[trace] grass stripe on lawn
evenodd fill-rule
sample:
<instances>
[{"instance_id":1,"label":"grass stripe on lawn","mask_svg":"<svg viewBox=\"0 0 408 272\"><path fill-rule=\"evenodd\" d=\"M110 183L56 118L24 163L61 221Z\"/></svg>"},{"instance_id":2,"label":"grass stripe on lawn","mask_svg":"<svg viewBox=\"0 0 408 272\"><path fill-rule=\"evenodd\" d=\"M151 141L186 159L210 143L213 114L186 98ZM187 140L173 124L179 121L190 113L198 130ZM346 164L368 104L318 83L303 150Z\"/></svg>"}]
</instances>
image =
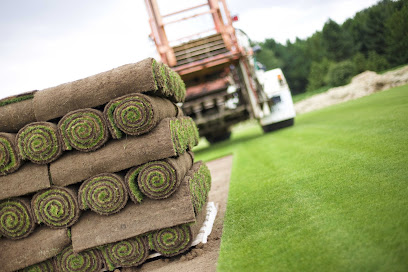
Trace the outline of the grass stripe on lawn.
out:
<instances>
[{"instance_id":1,"label":"grass stripe on lawn","mask_svg":"<svg viewBox=\"0 0 408 272\"><path fill-rule=\"evenodd\" d=\"M235 154L218 266L219 271L408 271L408 84L394 89L299 116L294 127L263 135L259 127L250 125L234 132L231 141L215 145L210 149L197 147L195 158L207 160L229 153Z\"/></svg>"}]
</instances>

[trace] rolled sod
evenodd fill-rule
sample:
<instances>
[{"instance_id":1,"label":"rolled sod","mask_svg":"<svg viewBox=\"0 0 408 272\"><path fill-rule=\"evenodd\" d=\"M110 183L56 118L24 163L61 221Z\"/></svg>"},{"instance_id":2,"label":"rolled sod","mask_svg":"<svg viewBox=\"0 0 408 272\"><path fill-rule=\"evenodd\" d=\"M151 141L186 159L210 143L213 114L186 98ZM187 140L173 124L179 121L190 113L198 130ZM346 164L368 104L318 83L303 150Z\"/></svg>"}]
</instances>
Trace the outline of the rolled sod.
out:
<instances>
[{"instance_id":1,"label":"rolled sod","mask_svg":"<svg viewBox=\"0 0 408 272\"><path fill-rule=\"evenodd\" d=\"M107 172L112 173L121 171L139 165L149 162L183 154L189 147L187 143L194 140L194 134L184 134L183 127L192 126L192 122L182 122L176 129L174 121L181 119L192 119L188 117L183 117L179 118L165 118L149 133L138 136L130 136L114 141L108 141L104 147L93 152L86 153L82 152L74 151L67 153L59 159L50 164L50 174L54 185L65 186L80 182L98 174ZM178 142L183 141L183 143Z\"/></svg>"},{"instance_id":2,"label":"rolled sod","mask_svg":"<svg viewBox=\"0 0 408 272\"><path fill-rule=\"evenodd\" d=\"M163 199L168 197L176 191L187 172L192 166L194 159L192 152L185 152L185 153L175 158L168 158L163 160L150 162L142 166L137 178L138 187L143 194L152 199Z\"/></svg>"},{"instance_id":3,"label":"rolled sod","mask_svg":"<svg viewBox=\"0 0 408 272\"><path fill-rule=\"evenodd\" d=\"M62 153L62 147L61 140L58 133L57 129L57 125L49 122L35 122L27 125L20 129L17 135L17 144L19 152L20 157L25 160L29 160L35 163L40 164L46 164L51 162L57 159Z\"/></svg>"},{"instance_id":4,"label":"rolled sod","mask_svg":"<svg viewBox=\"0 0 408 272\"><path fill-rule=\"evenodd\" d=\"M24 163L19 170L11 174L4 176L0 176L0 200L9 198L14 197L22 196L27 194L36 192L43 189L49 188L51 185L48 173L48 169L46 165L39 165L31 163Z\"/></svg>"},{"instance_id":5,"label":"rolled sod","mask_svg":"<svg viewBox=\"0 0 408 272\"><path fill-rule=\"evenodd\" d=\"M166 257L171 257L182 253L189 249L194 239L198 234L201 227L205 219L206 212L204 208L197 216L195 222L187 224L182 224L167 228L162 229L152 232L149 236L149 242L151 249L158 252Z\"/></svg>"},{"instance_id":6,"label":"rolled sod","mask_svg":"<svg viewBox=\"0 0 408 272\"><path fill-rule=\"evenodd\" d=\"M14 96L11 96L0 100L0 131L13 133L18 132L21 128L30 123L37 121L34 112L33 99L35 91L31 91L33 92L29 92Z\"/></svg>"},{"instance_id":7,"label":"rolled sod","mask_svg":"<svg viewBox=\"0 0 408 272\"><path fill-rule=\"evenodd\" d=\"M0 175L6 175L15 172L21 165L21 161L18 155L18 151L15 139L16 135L15 134L0 132Z\"/></svg>"},{"instance_id":8,"label":"rolled sod","mask_svg":"<svg viewBox=\"0 0 408 272\"><path fill-rule=\"evenodd\" d=\"M186 223L190 223L195 221L195 215L187 182L183 181L178 190L171 197L161 200L156 200L146 199L140 204L135 204L129 201L125 208L118 213L108 216L104 216L88 211L84 212L78 222L71 228L73 248L75 252L80 252L84 250L128 239L156 230Z\"/></svg>"},{"instance_id":9,"label":"rolled sod","mask_svg":"<svg viewBox=\"0 0 408 272\"><path fill-rule=\"evenodd\" d=\"M35 221L31 211L30 202L28 199L22 198L12 198L0 202L0 233L1 235L10 239L19 239L24 238L28 236L34 231L35 227Z\"/></svg>"},{"instance_id":10,"label":"rolled sod","mask_svg":"<svg viewBox=\"0 0 408 272\"><path fill-rule=\"evenodd\" d=\"M55 264L57 271L62 272L77 272L75 271L82 272L100 272L103 267L103 260L98 250L94 249L89 250L78 253L73 253L72 246L68 246L70 247L65 248L62 252L55 257Z\"/></svg>"},{"instance_id":11,"label":"rolled sod","mask_svg":"<svg viewBox=\"0 0 408 272\"><path fill-rule=\"evenodd\" d=\"M93 151L101 147L109 139L109 134L107 124L103 116L102 112L94 109L89 108L87 109L82 109L70 112L63 117L58 123L58 131L62 138L63 150L70 150L74 149L87 152L89 151Z\"/></svg>"},{"instance_id":12,"label":"rolled sod","mask_svg":"<svg viewBox=\"0 0 408 272\"><path fill-rule=\"evenodd\" d=\"M194 163L190 170L186 175L189 185L190 191L192 196L192 200L194 208L196 214L200 212L204 206L207 201L208 196L211 186L211 175L209 170L207 166L201 161Z\"/></svg>"},{"instance_id":13,"label":"rolled sod","mask_svg":"<svg viewBox=\"0 0 408 272\"><path fill-rule=\"evenodd\" d=\"M18 240L0 239L0 265L1 271L8 272L15 271L36 264L43 262L55 256L70 244L70 238L68 237L68 233L66 229L62 229L54 230L44 226L38 228L29 236L23 239Z\"/></svg>"},{"instance_id":14,"label":"rolled sod","mask_svg":"<svg viewBox=\"0 0 408 272\"><path fill-rule=\"evenodd\" d=\"M20 270L17 271L19 272L57 272L56 268L55 268L53 259L49 259L49 260L36 264L30 266Z\"/></svg>"},{"instance_id":15,"label":"rolled sod","mask_svg":"<svg viewBox=\"0 0 408 272\"><path fill-rule=\"evenodd\" d=\"M125 240L110 244L102 247L101 250L106 266L108 270L112 271L116 268L121 267L128 267L137 266L143 263L147 258L149 254L149 248L147 236L140 236Z\"/></svg>"},{"instance_id":16,"label":"rolled sod","mask_svg":"<svg viewBox=\"0 0 408 272\"><path fill-rule=\"evenodd\" d=\"M72 82L67 83L37 92L34 96L34 110L37 121L46 121L63 116L69 112L79 109L96 107L107 103L111 100L121 96L133 93L142 93L149 92L159 96L165 97L174 102L182 102L185 97L185 87L183 82L178 74L165 65L157 62L153 58L149 58L136 63L124 65L114 69ZM164 77L173 78L170 82ZM172 85L168 84L173 81Z\"/></svg>"},{"instance_id":17,"label":"rolled sod","mask_svg":"<svg viewBox=\"0 0 408 272\"><path fill-rule=\"evenodd\" d=\"M31 206L34 212L35 217L38 223L43 223L52 228L66 228L72 226L78 220L80 213L76 190L64 187L53 186L49 189L39 192L32 197Z\"/></svg>"},{"instance_id":18,"label":"rolled sod","mask_svg":"<svg viewBox=\"0 0 408 272\"><path fill-rule=\"evenodd\" d=\"M176 105L167 99L140 94L132 94L124 96L112 100L105 106L104 113L105 119L108 120L109 129L113 138L118 139L122 137L123 133L129 135L140 135L148 132L154 128L161 120L167 117L176 117L178 114L178 109Z\"/></svg>"},{"instance_id":19,"label":"rolled sod","mask_svg":"<svg viewBox=\"0 0 408 272\"><path fill-rule=\"evenodd\" d=\"M110 173L103 173L86 180L81 185L79 190L78 197L80 208L84 210L89 209L101 215L110 215L119 212L126 204L128 199L128 195L124 181L122 176Z\"/></svg>"},{"instance_id":20,"label":"rolled sod","mask_svg":"<svg viewBox=\"0 0 408 272\"><path fill-rule=\"evenodd\" d=\"M125 184L127 188L130 197L132 201L136 204L141 203L144 197L143 193L140 190L137 181L138 174L139 174L143 166L144 165L142 165L130 168L125 177Z\"/></svg>"}]
</instances>

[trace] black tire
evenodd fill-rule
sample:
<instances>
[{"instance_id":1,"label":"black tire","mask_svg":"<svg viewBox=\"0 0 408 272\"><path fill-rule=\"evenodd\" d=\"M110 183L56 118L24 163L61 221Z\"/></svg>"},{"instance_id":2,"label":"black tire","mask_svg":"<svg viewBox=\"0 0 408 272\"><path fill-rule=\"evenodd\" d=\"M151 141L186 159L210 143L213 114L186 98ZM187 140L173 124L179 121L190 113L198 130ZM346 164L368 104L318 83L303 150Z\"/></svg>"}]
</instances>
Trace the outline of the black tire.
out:
<instances>
[{"instance_id":1,"label":"black tire","mask_svg":"<svg viewBox=\"0 0 408 272\"><path fill-rule=\"evenodd\" d=\"M266 133L278 130L279 129L286 128L284 127L289 127L294 125L294 118L290 118L292 119L285 120L277 123L275 123L268 125L262 126L263 131Z\"/></svg>"},{"instance_id":2,"label":"black tire","mask_svg":"<svg viewBox=\"0 0 408 272\"><path fill-rule=\"evenodd\" d=\"M205 136L209 143L212 144L219 142L224 141L229 139L231 135L231 131L224 131L222 132L216 132L216 134L212 135L207 135Z\"/></svg>"}]
</instances>

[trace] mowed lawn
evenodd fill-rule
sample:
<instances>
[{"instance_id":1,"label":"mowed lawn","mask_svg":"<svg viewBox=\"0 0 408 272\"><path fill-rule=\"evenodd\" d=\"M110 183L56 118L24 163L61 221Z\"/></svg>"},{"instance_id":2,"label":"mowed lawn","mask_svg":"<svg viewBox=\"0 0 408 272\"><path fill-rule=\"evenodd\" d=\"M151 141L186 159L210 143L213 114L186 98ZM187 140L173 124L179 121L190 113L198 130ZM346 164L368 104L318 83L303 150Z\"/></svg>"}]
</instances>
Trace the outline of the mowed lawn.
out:
<instances>
[{"instance_id":1,"label":"mowed lawn","mask_svg":"<svg viewBox=\"0 0 408 272\"><path fill-rule=\"evenodd\" d=\"M220 254L217 267L218 271L408 271L408 85L296 117L294 127L263 135L259 126L253 124L238 128L233 134L232 140L207 148L197 147L195 158L207 160L230 153L234 154L233 166Z\"/></svg>"}]
</instances>

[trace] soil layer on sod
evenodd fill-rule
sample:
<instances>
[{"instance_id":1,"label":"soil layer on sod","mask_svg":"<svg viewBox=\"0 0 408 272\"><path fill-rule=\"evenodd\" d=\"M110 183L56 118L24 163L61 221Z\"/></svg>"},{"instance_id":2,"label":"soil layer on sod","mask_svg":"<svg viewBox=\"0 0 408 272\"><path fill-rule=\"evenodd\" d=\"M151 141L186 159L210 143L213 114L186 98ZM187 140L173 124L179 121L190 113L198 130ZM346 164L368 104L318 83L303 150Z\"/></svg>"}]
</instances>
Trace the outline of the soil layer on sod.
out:
<instances>
[{"instance_id":1,"label":"soil layer on sod","mask_svg":"<svg viewBox=\"0 0 408 272\"><path fill-rule=\"evenodd\" d=\"M278 271L356 271L365 270L388 271L406 271L408 267L408 231L408 202L407 171L408 137L408 85L400 87L310 113L298 116L294 127L263 135L259 126L248 126L234 132L231 141L215 145L210 149L195 150L196 159L210 159L230 153L235 154L220 254L217 271L268 271L272 268Z\"/></svg>"},{"instance_id":2,"label":"soil layer on sod","mask_svg":"<svg viewBox=\"0 0 408 272\"><path fill-rule=\"evenodd\" d=\"M45 261L55 256L63 250L67 246L70 244L70 239L68 235L67 229L62 229L54 230L47 227L41 227L36 229L32 235L24 239L18 240L0 239L0 263L1 271L10 272Z\"/></svg>"}]
</instances>

